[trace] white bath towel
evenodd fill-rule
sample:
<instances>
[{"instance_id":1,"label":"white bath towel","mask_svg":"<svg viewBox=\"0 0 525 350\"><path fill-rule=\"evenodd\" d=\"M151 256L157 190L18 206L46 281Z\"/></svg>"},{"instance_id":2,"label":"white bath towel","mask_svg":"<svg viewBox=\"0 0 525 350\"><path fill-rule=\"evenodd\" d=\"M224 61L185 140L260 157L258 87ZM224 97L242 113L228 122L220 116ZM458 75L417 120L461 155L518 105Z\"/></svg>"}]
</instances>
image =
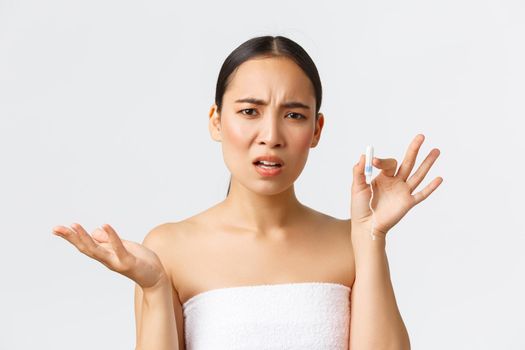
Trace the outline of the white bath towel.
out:
<instances>
[{"instance_id":1,"label":"white bath towel","mask_svg":"<svg viewBox=\"0 0 525 350\"><path fill-rule=\"evenodd\" d=\"M268 349L291 350L348 350L350 315L350 287L341 284L325 282L301 282L297 283L270 284L220 288L209 290L195 295L183 304L185 342L187 350L251 350Z\"/></svg>"}]
</instances>

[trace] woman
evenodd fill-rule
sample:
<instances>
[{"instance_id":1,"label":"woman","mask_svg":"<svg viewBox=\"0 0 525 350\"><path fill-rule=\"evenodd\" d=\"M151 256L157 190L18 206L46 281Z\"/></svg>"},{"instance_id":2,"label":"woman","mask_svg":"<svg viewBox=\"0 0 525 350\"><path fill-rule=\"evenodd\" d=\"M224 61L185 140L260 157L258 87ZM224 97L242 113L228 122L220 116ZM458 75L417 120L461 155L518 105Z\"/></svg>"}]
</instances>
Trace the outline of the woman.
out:
<instances>
[{"instance_id":1,"label":"woman","mask_svg":"<svg viewBox=\"0 0 525 350\"><path fill-rule=\"evenodd\" d=\"M110 225L104 225L89 235L80 224L54 227L54 232L72 243L83 253L135 281L135 301L137 349L385 349L410 349L409 337L397 307L390 279L385 248L387 232L414 206L429 196L443 182L440 176L418 193L412 194L439 155L439 149L432 150L414 174L408 179L425 136L419 134L414 138L398 171L395 158L373 159L373 165L381 171L369 185L365 182L363 153L353 168L350 220L340 220L305 206L295 196L294 183L304 168L310 149L318 144L325 118L320 111L322 92L320 79L315 65L307 53L296 42L281 36L264 36L250 39L234 50L225 60L218 78L215 100L209 114L209 131L214 140L221 143L225 162L232 175L226 199L214 206L183 221L162 224L152 229L141 244L121 239Z\"/></svg>"}]
</instances>

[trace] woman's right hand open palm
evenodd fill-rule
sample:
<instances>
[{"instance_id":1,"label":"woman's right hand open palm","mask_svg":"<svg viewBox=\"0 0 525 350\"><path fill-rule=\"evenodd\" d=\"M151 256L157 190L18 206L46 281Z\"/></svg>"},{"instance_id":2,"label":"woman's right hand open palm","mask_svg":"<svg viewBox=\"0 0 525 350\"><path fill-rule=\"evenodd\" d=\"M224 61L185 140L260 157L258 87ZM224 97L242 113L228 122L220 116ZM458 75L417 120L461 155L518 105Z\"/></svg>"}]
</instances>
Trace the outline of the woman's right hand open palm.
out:
<instances>
[{"instance_id":1,"label":"woman's right hand open palm","mask_svg":"<svg viewBox=\"0 0 525 350\"><path fill-rule=\"evenodd\" d=\"M74 223L70 227L62 226L54 226L53 233L65 239L75 246L80 252L94 259L99 261L110 269L123 275L133 280L144 289L154 287L166 280L167 275L159 258L156 253L141 244L131 241L120 239L115 230L108 224L100 226L90 236L80 224Z\"/></svg>"}]
</instances>

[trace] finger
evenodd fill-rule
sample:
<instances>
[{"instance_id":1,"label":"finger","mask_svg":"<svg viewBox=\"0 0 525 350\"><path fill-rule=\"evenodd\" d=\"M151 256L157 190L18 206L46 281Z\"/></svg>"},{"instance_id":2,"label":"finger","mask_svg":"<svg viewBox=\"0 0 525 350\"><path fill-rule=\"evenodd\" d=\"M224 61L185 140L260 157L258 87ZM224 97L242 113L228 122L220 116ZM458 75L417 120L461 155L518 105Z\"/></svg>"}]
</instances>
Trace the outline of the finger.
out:
<instances>
[{"instance_id":1,"label":"finger","mask_svg":"<svg viewBox=\"0 0 525 350\"><path fill-rule=\"evenodd\" d=\"M80 240L77 233L72 229L68 227L62 226L55 226L53 230L54 233L65 239L75 246L79 251L83 251L79 248L79 246L83 248L83 244Z\"/></svg>"},{"instance_id":2,"label":"finger","mask_svg":"<svg viewBox=\"0 0 525 350\"><path fill-rule=\"evenodd\" d=\"M416 205L425 199L443 182L443 178L441 177L436 177L432 182L427 185L424 189L417 193L413 195L414 201L414 205Z\"/></svg>"},{"instance_id":3,"label":"finger","mask_svg":"<svg viewBox=\"0 0 525 350\"><path fill-rule=\"evenodd\" d=\"M101 228L99 227L95 229L95 230L92 234L93 239L97 242L100 243L109 243L109 237L107 233Z\"/></svg>"},{"instance_id":4,"label":"finger","mask_svg":"<svg viewBox=\"0 0 525 350\"><path fill-rule=\"evenodd\" d=\"M410 189L410 194L414 191L424 178L435 161L440 154L439 149L435 149L431 150L425 159L414 174L406 181Z\"/></svg>"},{"instance_id":5,"label":"finger","mask_svg":"<svg viewBox=\"0 0 525 350\"><path fill-rule=\"evenodd\" d=\"M382 159L374 157L372 164L377 168L382 170L380 174L383 174L390 177L394 176L397 166L397 160L393 158Z\"/></svg>"},{"instance_id":6,"label":"finger","mask_svg":"<svg viewBox=\"0 0 525 350\"><path fill-rule=\"evenodd\" d=\"M366 179L364 175L365 159L365 155L361 153L358 163L354 165L353 170L353 184L359 186L366 184Z\"/></svg>"},{"instance_id":7,"label":"finger","mask_svg":"<svg viewBox=\"0 0 525 350\"><path fill-rule=\"evenodd\" d=\"M125 248L121 240L115 230L108 224L106 224L99 226L108 234L109 240L116 253L117 257L121 260L127 257L129 253L128 252Z\"/></svg>"},{"instance_id":8,"label":"finger","mask_svg":"<svg viewBox=\"0 0 525 350\"><path fill-rule=\"evenodd\" d=\"M399 170L395 176L400 178L406 181L413 168L420 148L425 138L423 134L418 134L413 140L409 146L406 152L405 157L399 169Z\"/></svg>"},{"instance_id":9,"label":"finger","mask_svg":"<svg viewBox=\"0 0 525 350\"><path fill-rule=\"evenodd\" d=\"M91 236L81 225L77 223L71 224L71 228L75 230L79 238L83 243L86 248L85 254L100 261L109 262L110 253L106 249L95 242Z\"/></svg>"}]
</instances>

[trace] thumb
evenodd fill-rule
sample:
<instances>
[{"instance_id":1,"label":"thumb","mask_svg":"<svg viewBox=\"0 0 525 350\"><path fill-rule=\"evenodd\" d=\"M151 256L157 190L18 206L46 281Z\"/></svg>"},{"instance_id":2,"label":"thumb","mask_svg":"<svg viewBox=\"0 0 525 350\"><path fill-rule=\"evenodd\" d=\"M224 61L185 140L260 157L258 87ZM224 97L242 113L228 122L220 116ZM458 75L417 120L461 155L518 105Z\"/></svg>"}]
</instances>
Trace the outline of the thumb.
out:
<instances>
[{"instance_id":1,"label":"thumb","mask_svg":"<svg viewBox=\"0 0 525 350\"><path fill-rule=\"evenodd\" d=\"M102 228L98 227L94 232L92 236L93 236L94 239L100 243L105 243L109 242L109 237L107 233Z\"/></svg>"}]
</instances>

